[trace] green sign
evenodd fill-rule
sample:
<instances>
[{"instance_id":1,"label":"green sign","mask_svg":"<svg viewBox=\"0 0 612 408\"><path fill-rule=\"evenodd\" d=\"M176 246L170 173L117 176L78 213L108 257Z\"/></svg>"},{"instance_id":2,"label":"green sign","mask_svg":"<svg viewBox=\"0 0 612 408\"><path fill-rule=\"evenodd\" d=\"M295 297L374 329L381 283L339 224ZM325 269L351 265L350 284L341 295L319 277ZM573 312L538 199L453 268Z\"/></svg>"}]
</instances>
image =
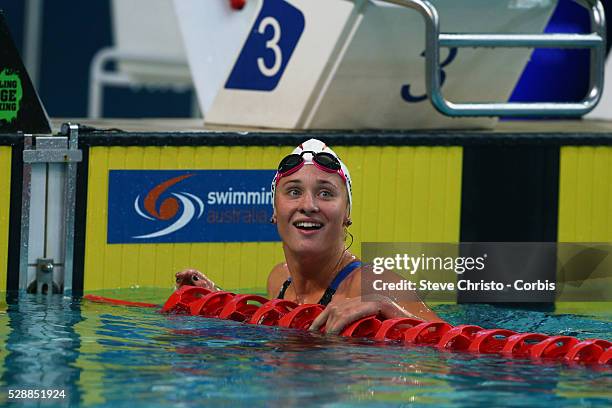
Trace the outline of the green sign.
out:
<instances>
[{"instance_id":1,"label":"green sign","mask_svg":"<svg viewBox=\"0 0 612 408\"><path fill-rule=\"evenodd\" d=\"M23 94L21 80L17 72L16 72L7 68L0 72L0 119L9 122L9 123L15 120L19 111Z\"/></svg>"}]
</instances>

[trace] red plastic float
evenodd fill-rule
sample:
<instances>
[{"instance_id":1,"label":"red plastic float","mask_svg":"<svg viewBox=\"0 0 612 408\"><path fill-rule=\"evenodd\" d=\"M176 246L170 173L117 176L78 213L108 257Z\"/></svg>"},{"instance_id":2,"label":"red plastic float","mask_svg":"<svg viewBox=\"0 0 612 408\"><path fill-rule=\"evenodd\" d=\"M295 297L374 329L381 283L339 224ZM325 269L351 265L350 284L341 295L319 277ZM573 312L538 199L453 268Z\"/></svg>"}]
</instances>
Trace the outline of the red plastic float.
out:
<instances>
[{"instance_id":1,"label":"red plastic float","mask_svg":"<svg viewBox=\"0 0 612 408\"><path fill-rule=\"evenodd\" d=\"M497 353L510 357L528 357L534 359L544 359L601 366L612 367L612 342L598 339L590 339L582 341L570 336L549 336L538 333L519 333L503 329L486 329L473 325L462 325L454 327L444 322L424 322L418 319L408 318L395 318L381 321L379 316L367 316L352 323L341 332L341 336L374 338L379 341L403 341L407 343L436 346L441 349L451 351L469 351L477 353ZM225 291L212 292L204 288L189 286L183 286L172 294L163 306L160 312L167 313L201 315L207 317L216 317L257 324L306 330L324 309L322 305L314 304L299 305L291 301L279 299L269 300L261 296L253 295L237 295ZM83 297L92 301L119 305L143 307L158 307L152 304L119 300L90 295Z\"/></svg>"},{"instance_id":2,"label":"red plastic float","mask_svg":"<svg viewBox=\"0 0 612 408\"><path fill-rule=\"evenodd\" d=\"M574 337L568 336L552 336L536 344L531 348L530 353L531 357L536 358L556 359L564 357L571 348L580 341Z\"/></svg>"},{"instance_id":3,"label":"red plastic float","mask_svg":"<svg viewBox=\"0 0 612 408\"><path fill-rule=\"evenodd\" d=\"M315 304L305 304L297 307L280 319L279 324L280 327L293 328L307 330L316 318L324 309L323 305Z\"/></svg>"},{"instance_id":4,"label":"red plastic float","mask_svg":"<svg viewBox=\"0 0 612 408\"><path fill-rule=\"evenodd\" d=\"M508 356L519 357L526 357L530 355L530 351L533 346L549 337L548 335L537 333L519 333L509 337L502 350L501 353Z\"/></svg>"},{"instance_id":5,"label":"red plastic float","mask_svg":"<svg viewBox=\"0 0 612 408\"><path fill-rule=\"evenodd\" d=\"M601 355L608 349L612 347L612 343L608 341L597 339L588 339L574 345L564 357L565 362L578 362L591 364L593 363L597 363Z\"/></svg>"},{"instance_id":6,"label":"red plastic float","mask_svg":"<svg viewBox=\"0 0 612 408\"><path fill-rule=\"evenodd\" d=\"M224 306L219 315L219 318L243 322L249 321L252 316L260 307L262 305L268 302L268 299L264 297L256 295L237 295ZM260 306L248 303L249 302L258 302Z\"/></svg>"},{"instance_id":7,"label":"red plastic float","mask_svg":"<svg viewBox=\"0 0 612 408\"><path fill-rule=\"evenodd\" d=\"M462 351L467 351L477 332L484 330L482 327L474 325L459 325L446 332L441 338L437 346L443 350Z\"/></svg>"},{"instance_id":8,"label":"red plastic float","mask_svg":"<svg viewBox=\"0 0 612 408\"><path fill-rule=\"evenodd\" d=\"M341 336L345 337L366 338L372 338L376 335L382 324L380 320L375 316L368 316L354 322L346 327L341 333Z\"/></svg>"},{"instance_id":9,"label":"red plastic float","mask_svg":"<svg viewBox=\"0 0 612 408\"><path fill-rule=\"evenodd\" d=\"M205 296L191 303L190 310L191 315L198 315L206 317L218 317L224 307L228 303L234 298L235 294L224 291L219 291L215 292L212 292Z\"/></svg>"},{"instance_id":10,"label":"red plastic float","mask_svg":"<svg viewBox=\"0 0 612 408\"><path fill-rule=\"evenodd\" d=\"M160 311L163 313L190 313L190 305L195 301L211 293L211 291L205 288L190 286L184 286L174 292L165 303Z\"/></svg>"},{"instance_id":11,"label":"red plastic float","mask_svg":"<svg viewBox=\"0 0 612 408\"><path fill-rule=\"evenodd\" d=\"M451 330L452 326L450 324L443 322L425 322L408 329L404 333L404 340L409 343L424 345L434 345L439 343L444 334Z\"/></svg>"},{"instance_id":12,"label":"red plastic float","mask_svg":"<svg viewBox=\"0 0 612 408\"><path fill-rule=\"evenodd\" d=\"M602 365L612 365L612 348L608 348L608 350L603 353L602 354L598 360L598 363Z\"/></svg>"},{"instance_id":13,"label":"red plastic float","mask_svg":"<svg viewBox=\"0 0 612 408\"><path fill-rule=\"evenodd\" d=\"M509 337L516 334L514 331L502 329L489 329L487 330L483 330L476 333L468 348L468 351L488 354L501 352Z\"/></svg>"},{"instance_id":14,"label":"red plastic float","mask_svg":"<svg viewBox=\"0 0 612 408\"><path fill-rule=\"evenodd\" d=\"M394 318L383 321L379 329L374 337L375 339L380 341L389 340L403 340L404 336L404 331L409 328L416 326L424 322L423 320L412 318Z\"/></svg>"},{"instance_id":15,"label":"red plastic float","mask_svg":"<svg viewBox=\"0 0 612 408\"><path fill-rule=\"evenodd\" d=\"M263 305L254 313L249 322L250 323L271 326L278 325L279 320L285 315L298 306L295 302L282 299L273 299Z\"/></svg>"}]
</instances>

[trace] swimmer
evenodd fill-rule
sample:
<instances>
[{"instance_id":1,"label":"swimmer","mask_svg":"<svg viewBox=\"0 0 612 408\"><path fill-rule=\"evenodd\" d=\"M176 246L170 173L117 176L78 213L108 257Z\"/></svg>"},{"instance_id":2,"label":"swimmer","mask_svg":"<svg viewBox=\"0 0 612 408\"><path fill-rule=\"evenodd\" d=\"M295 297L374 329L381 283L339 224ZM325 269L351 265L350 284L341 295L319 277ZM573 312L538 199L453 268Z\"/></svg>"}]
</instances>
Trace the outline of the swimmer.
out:
<instances>
[{"instance_id":1,"label":"swimmer","mask_svg":"<svg viewBox=\"0 0 612 408\"><path fill-rule=\"evenodd\" d=\"M309 330L316 331L324 327L327 334L338 334L349 324L365 316L380 315L385 318L404 317L414 317L428 321L442 321L414 293L409 301L397 301L382 295L376 294L361 296L361 273L366 267L349 250L345 243L351 221L352 197L350 174L346 166L332 150L319 140L311 139L298 146L292 153L281 160L271 186L274 210L271 222L277 225L278 232L282 240L285 262L276 265L268 275L267 290L269 298L289 299L299 304L320 304L327 307L313 322ZM177 283L190 281L198 286L215 284L197 271L188 270L177 273Z\"/></svg>"}]
</instances>

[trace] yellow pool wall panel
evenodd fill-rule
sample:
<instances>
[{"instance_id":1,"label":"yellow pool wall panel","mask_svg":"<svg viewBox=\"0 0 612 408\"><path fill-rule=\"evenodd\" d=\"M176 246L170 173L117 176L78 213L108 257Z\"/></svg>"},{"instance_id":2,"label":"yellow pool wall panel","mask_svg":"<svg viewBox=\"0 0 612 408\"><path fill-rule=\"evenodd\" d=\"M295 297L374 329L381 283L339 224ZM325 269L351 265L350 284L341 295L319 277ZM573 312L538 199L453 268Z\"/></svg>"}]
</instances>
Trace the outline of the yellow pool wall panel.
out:
<instances>
[{"instance_id":1,"label":"yellow pool wall panel","mask_svg":"<svg viewBox=\"0 0 612 408\"><path fill-rule=\"evenodd\" d=\"M9 232L10 206L11 176L12 147L8 146L0 146L0 269L5 272L0 274L0 291L5 291L7 283L8 247Z\"/></svg>"},{"instance_id":2,"label":"yellow pool wall panel","mask_svg":"<svg viewBox=\"0 0 612 408\"><path fill-rule=\"evenodd\" d=\"M606 146L567 146L561 148L560 157L559 188L558 242L612 243L612 147ZM556 302L556 313L577 313L594 315L605 314L609 312L610 306L608 302L588 302Z\"/></svg>"},{"instance_id":3,"label":"yellow pool wall panel","mask_svg":"<svg viewBox=\"0 0 612 408\"><path fill-rule=\"evenodd\" d=\"M559 182L559 207L558 242L612 242L612 147L606 146L596 146L572 147L561 147Z\"/></svg>"},{"instance_id":4,"label":"yellow pool wall panel","mask_svg":"<svg viewBox=\"0 0 612 408\"><path fill-rule=\"evenodd\" d=\"M224 289L264 291L267 276L272 266L284 260L281 242L148 244L107 244L108 170L151 170L274 169L282 157L291 151L293 147L227 146L137 147L91 147L89 157L84 284L84 291L133 287L173 287L173 272L189 267L199 268ZM461 147L369 147L336 147L336 151L350 169L353 180L353 225L349 228L355 239L350 249L359 256L361 242L459 242L462 153Z\"/></svg>"}]
</instances>

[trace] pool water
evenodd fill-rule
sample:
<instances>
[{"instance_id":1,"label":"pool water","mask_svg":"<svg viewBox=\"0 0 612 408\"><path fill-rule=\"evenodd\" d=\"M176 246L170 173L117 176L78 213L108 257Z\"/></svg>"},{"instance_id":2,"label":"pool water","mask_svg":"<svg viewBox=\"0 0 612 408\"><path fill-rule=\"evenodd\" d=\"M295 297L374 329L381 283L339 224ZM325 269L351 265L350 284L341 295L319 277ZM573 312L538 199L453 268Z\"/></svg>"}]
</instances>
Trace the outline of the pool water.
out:
<instances>
[{"instance_id":1,"label":"pool water","mask_svg":"<svg viewBox=\"0 0 612 408\"><path fill-rule=\"evenodd\" d=\"M367 406L521 406L540 407L563 406L612 406L612 370L568 366L558 363L538 364L525 360L512 360L492 355L477 356L467 353L445 353L432 348L377 344L370 341L320 336L288 329L263 327L200 317L162 315L151 309L130 308L54 297L29 295L2 305L0 317L0 404L4 406L104 406L122 407L277 406L321 406L332 407ZM595 337L612 340L612 310L592 315L572 315L549 312L516 310L486 305L442 305L434 309L451 324L471 323L488 328L501 327L516 330L572 335L582 338ZM64 389L65 399L8 400L8 389ZM124 299L162 303L171 291L123 290L98 294Z\"/></svg>"}]
</instances>

